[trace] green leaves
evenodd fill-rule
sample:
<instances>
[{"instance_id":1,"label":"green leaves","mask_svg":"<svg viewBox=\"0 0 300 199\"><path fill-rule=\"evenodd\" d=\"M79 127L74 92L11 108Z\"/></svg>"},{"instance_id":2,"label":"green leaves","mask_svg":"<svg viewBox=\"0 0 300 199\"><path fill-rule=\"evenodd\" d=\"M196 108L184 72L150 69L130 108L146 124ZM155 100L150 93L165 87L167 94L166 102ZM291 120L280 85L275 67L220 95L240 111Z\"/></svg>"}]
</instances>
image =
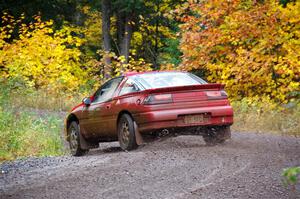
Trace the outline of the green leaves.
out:
<instances>
[{"instance_id":1,"label":"green leaves","mask_svg":"<svg viewBox=\"0 0 300 199\"><path fill-rule=\"evenodd\" d=\"M282 175L284 178L284 184L287 185L296 185L298 182L298 180L300 172L300 167L292 167L284 169Z\"/></svg>"}]
</instances>

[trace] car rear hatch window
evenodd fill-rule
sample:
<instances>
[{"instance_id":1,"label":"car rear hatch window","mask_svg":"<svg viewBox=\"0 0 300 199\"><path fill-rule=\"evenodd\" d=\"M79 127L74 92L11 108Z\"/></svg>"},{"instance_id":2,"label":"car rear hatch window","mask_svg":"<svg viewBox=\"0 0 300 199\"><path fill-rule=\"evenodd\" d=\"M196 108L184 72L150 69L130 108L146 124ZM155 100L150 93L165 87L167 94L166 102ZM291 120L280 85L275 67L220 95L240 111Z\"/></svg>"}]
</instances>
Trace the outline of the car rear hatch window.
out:
<instances>
[{"instance_id":1,"label":"car rear hatch window","mask_svg":"<svg viewBox=\"0 0 300 199\"><path fill-rule=\"evenodd\" d=\"M156 73L148 73L137 75L136 75L135 79L140 83L142 84L145 89L162 88L169 87L186 86L193 85L206 84L206 82L200 78L192 74L181 72L158 72Z\"/></svg>"}]
</instances>

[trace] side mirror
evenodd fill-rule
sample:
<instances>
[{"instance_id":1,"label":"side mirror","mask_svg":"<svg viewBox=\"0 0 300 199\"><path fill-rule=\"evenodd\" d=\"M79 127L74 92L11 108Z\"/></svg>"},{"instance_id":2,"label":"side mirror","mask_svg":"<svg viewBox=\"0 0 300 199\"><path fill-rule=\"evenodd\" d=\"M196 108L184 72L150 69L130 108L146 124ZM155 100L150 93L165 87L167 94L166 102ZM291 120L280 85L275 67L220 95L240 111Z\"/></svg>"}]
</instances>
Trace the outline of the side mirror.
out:
<instances>
[{"instance_id":1,"label":"side mirror","mask_svg":"<svg viewBox=\"0 0 300 199\"><path fill-rule=\"evenodd\" d=\"M91 102L91 101L90 97L85 97L85 99L84 97L82 101L85 106L90 106Z\"/></svg>"}]
</instances>

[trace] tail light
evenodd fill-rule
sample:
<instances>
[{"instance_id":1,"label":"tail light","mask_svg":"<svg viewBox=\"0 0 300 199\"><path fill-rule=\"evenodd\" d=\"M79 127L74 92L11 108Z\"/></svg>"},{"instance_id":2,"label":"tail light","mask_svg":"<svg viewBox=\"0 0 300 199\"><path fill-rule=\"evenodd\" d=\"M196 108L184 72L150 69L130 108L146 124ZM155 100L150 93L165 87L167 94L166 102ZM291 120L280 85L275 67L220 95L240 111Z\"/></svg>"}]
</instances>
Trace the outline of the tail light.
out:
<instances>
[{"instance_id":1,"label":"tail light","mask_svg":"<svg viewBox=\"0 0 300 199\"><path fill-rule=\"evenodd\" d=\"M226 99L227 97L227 93L223 90L219 91L207 91L206 94L209 100L210 99Z\"/></svg>"},{"instance_id":2,"label":"tail light","mask_svg":"<svg viewBox=\"0 0 300 199\"><path fill-rule=\"evenodd\" d=\"M144 103L144 104L148 105L159 104L172 103L173 101L172 94L158 94L156 95L149 95L149 96L145 98Z\"/></svg>"}]
</instances>

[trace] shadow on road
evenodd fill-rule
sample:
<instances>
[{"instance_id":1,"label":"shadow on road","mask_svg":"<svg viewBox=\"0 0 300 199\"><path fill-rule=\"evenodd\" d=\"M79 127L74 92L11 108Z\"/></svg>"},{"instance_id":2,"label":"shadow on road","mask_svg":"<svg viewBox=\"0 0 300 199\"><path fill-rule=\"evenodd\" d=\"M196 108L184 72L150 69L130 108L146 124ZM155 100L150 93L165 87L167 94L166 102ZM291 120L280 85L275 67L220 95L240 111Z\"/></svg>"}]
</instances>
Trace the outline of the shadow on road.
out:
<instances>
[{"instance_id":1,"label":"shadow on road","mask_svg":"<svg viewBox=\"0 0 300 199\"><path fill-rule=\"evenodd\" d=\"M202 137L194 136L179 136L177 137L166 137L154 139L148 139L145 143L132 152L142 152L153 151L151 152L158 151L169 151L181 149L185 149L202 148L212 147L213 149L213 146L209 146L203 141ZM90 152L86 155L88 156L92 156L104 154L123 152L123 151L120 147L118 142L112 142L108 143L100 143L100 144L99 148L90 150ZM220 145L227 145L227 143L222 143L224 144L217 144Z\"/></svg>"}]
</instances>

